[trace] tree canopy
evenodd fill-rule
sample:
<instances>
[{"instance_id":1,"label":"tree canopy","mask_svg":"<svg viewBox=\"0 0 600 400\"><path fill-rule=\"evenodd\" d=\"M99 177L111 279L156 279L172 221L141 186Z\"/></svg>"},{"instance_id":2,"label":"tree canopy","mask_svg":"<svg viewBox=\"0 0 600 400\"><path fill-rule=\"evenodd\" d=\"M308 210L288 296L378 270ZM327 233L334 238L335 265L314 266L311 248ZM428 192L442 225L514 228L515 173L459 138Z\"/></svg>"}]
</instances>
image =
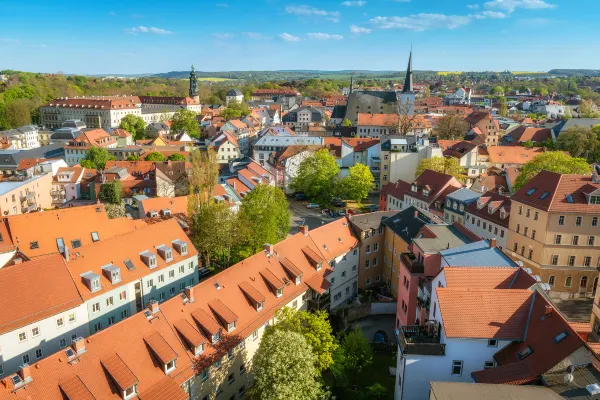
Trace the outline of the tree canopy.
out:
<instances>
[{"instance_id":1,"label":"tree canopy","mask_svg":"<svg viewBox=\"0 0 600 400\"><path fill-rule=\"evenodd\" d=\"M179 153L175 153L170 155L167 157L167 160L172 161L187 161L186 157L183 155Z\"/></svg>"},{"instance_id":2,"label":"tree canopy","mask_svg":"<svg viewBox=\"0 0 600 400\"><path fill-rule=\"evenodd\" d=\"M548 151L537 156L530 161L523 165L513 187L514 192L518 190L531 179L541 171L545 170L563 174L586 174L590 172L591 168L585 159L581 158L575 158L568 155L561 151Z\"/></svg>"},{"instance_id":3,"label":"tree canopy","mask_svg":"<svg viewBox=\"0 0 600 400\"><path fill-rule=\"evenodd\" d=\"M351 382L355 381L358 373L365 367L372 363L373 356L371 347L367 339L362 332L358 324L354 330L344 337L339 347L334 354L335 364L332 371L338 380Z\"/></svg>"},{"instance_id":4,"label":"tree canopy","mask_svg":"<svg viewBox=\"0 0 600 400\"><path fill-rule=\"evenodd\" d=\"M220 116L228 120L242 118L250 114L250 109L246 103L230 102L227 108L221 112Z\"/></svg>"},{"instance_id":5,"label":"tree canopy","mask_svg":"<svg viewBox=\"0 0 600 400\"><path fill-rule=\"evenodd\" d=\"M466 177L464 173L464 168L460 165L459 160L453 157L433 157L431 158L423 159L419 164L416 172L416 176L419 176L423 171L427 170L431 170L453 176L458 180L462 182L466 181Z\"/></svg>"},{"instance_id":6,"label":"tree canopy","mask_svg":"<svg viewBox=\"0 0 600 400\"><path fill-rule=\"evenodd\" d=\"M128 114L123 117L120 123L119 128L123 129L127 131L133 135L135 140L144 139L145 135L145 130L146 124L144 120L140 117L132 114Z\"/></svg>"},{"instance_id":7,"label":"tree canopy","mask_svg":"<svg viewBox=\"0 0 600 400\"><path fill-rule=\"evenodd\" d=\"M337 179L340 169L336 162L335 157L331 155L327 149L321 149L304 159L300 164L296 176L292 178L290 186L293 190L303 192L310 198L314 199L322 204L329 204L335 195L337 188Z\"/></svg>"},{"instance_id":8,"label":"tree canopy","mask_svg":"<svg viewBox=\"0 0 600 400\"><path fill-rule=\"evenodd\" d=\"M348 175L340 180L338 192L345 198L353 200L359 203L368 196L369 192L373 190L374 186L374 178L368 166L361 164L357 164L349 168Z\"/></svg>"},{"instance_id":9,"label":"tree canopy","mask_svg":"<svg viewBox=\"0 0 600 400\"><path fill-rule=\"evenodd\" d=\"M111 161L117 159L108 152L108 150L102 147L91 147L86 153L85 157L81 160L80 165L83 167L93 169L104 169L107 161Z\"/></svg>"},{"instance_id":10,"label":"tree canopy","mask_svg":"<svg viewBox=\"0 0 600 400\"><path fill-rule=\"evenodd\" d=\"M353 126L352 125L352 123L350 119L346 118L345 117L342 123L342 126L347 127Z\"/></svg>"},{"instance_id":11,"label":"tree canopy","mask_svg":"<svg viewBox=\"0 0 600 400\"><path fill-rule=\"evenodd\" d=\"M439 119L437 124L432 133L440 139L447 140L453 140L462 139L469 130L469 126L462 116L457 113L453 113Z\"/></svg>"},{"instance_id":12,"label":"tree canopy","mask_svg":"<svg viewBox=\"0 0 600 400\"><path fill-rule=\"evenodd\" d=\"M178 133L187 133L191 137L195 138L199 137L199 124L197 120L197 115L194 111L183 109L179 109L173 116L171 120L171 131Z\"/></svg>"},{"instance_id":13,"label":"tree canopy","mask_svg":"<svg viewBox=\"0 0 600 400\"><path fill-rule=\"evenodd\" d=\"M317 371L322 372L331 367L333 363L333 353L337 349L338 345L332 333L332 328L329 319L328 312L322 311L310 312L286 307L277 311L275 317L276 323L269 332L280 331L294 332L302 334L312 349L313 354L316 356L315 365Z\"/></svg>"},{"instance_id":14,"label":"tree canopy","mask_svg":"<svg viewBox=\"0 0 600 400\"><path fill-rule=\"evenodd\" d=\"M162 153L155 151L154 152L150 152L145 158L145 161L150 161L159 162L164 161L164 156Z\"/></svg>"},{"instance_id":15,"label":"tree canopy","mask_svg":"<svg viewBox=\"0 0 600 400\"><path fill-rule=\"evenodd\" d=\"M102 202L114 204L120 204L122 195L122 186L120 180L114 180L113 182L107 183L102 183L99 194L99 198Z\"/></svg>"},{"instance_id":16,"label":"tree canopy","mask_svg":"<svg viewBox=\"0 0 600 400\"><path fill-rule=\"evenodd\" d=\"M318 400L325 397L325 392L319 380L319 375L315 365L315 357L310 346L303 335L299 333L279 330L264 336L254 357L253 364L254 381L249 391L250 397L256 400Z\"/></svg>"}]
</instances>

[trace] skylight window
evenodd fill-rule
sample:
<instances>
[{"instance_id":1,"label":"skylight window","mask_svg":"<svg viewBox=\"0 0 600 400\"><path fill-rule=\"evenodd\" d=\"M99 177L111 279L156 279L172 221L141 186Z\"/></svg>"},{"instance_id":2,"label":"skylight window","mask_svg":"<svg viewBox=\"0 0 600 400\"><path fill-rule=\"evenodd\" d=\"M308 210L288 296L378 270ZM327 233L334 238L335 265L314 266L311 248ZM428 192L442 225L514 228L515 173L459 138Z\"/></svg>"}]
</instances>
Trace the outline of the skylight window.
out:
<instances>
[{"instance_id":1,"label":"skylight window","mask_svg":"<svg viewBox=\"0 0 600 400\"><path fill-rule=\"evenodd\" d=\"M526 195L530 196L531 195L537 190L537 188L533 188L531 189L528 191L527 191Z\"/></svg>"},{"instance_id":2,"label":"skylight window","mask_svg":"<svg viewBox=\"0 0 600 400\"><path fill-rule=\"evenodd\" d=\"M568 334L565 330L554 337L553 339L555 343L558 343L565 339L568 335Z\"/></svg>"},{"instance_id":3,"label":"skylight window","mask_svg":"<svg viewBox=\"0 0 600 400\"><path fill-rule=\"evenodd\" d=\"M95 242L99 241L99 237L98 232L91 232L91 234L93 242Z\"/></svg>"},{"instance_id":4,"label":"skylight window","mask_svg":"<svg viewBox=\"0 0 600 400\"><path fill-rule=\"evenodd\" d=\"M517 358L520 360L522 360L531 355L533 351L532 350L531 346L528 346L517 352Z\"/></svg>"},{"instance_id":5,"label":"skylight window","mask_svg":"<svg viewBox=\"0 0 600 400\"><path fill-rule=\"evenodd\" d=\"M63 238L57 238L56 241L59 252L63 253L65 245L64 242Z\"/></svg>"},{"instance_id":6,"label":"skylight window","mask_svg":"<svg viewBox=\"0 0 600 400\"><path fill-rule=\"evenodd\" d=\"M81 240L80 239L76 239L71 241L72 243L72 248L74 249L78 248L82 246Z\"/></svg>"},{"instance_id":7,"label":"skylight window","mask_svg":"<svg viewBox=\"0 0 600 400\"><path fill-rule=\"evenodd\" d=\"M124 263L128 270L135 270L135 268L131 261L128 259L124 261Z\"/></svg>"},{"instance_id":8,"label":"skylight window","mask_svg":"<svg viewBox=\"0 0 600 400\"><path fill-rule=\"evenodd\" d=\"M540 197L541 200L543 200L547 198L550 194L550 192L544 192ZM572 198L571 195L568 195L567 198L571 197L571 201L568 202L572 202Z\"/></svg>"}]
</instances>

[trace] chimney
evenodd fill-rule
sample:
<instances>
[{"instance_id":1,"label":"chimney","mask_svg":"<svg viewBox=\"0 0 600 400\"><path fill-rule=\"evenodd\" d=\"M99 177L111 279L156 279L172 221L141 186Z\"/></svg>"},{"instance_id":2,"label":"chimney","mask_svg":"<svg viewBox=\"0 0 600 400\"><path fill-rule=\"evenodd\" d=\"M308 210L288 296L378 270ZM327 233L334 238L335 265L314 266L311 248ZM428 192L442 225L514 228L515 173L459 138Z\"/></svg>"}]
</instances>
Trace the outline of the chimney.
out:
<instances>
[{"instance_id":1,"label":"chimney","mask_svg":"<svg viewBox=\"0 0 600 400\"><path fill-rule=\"evenodd\" d=\"M85 352L85 340L81 337L77 337L73 342L72 346L74 351L78 354Z\"/></svg>"},{"instance_id":2,"label":"chimney","mask_svg":"<svg viewBox=\"0 0 600 400\"><path fill-rule=\"evenodd\" d=\"M158 301L154 300L150 300L148 303L148 309L153 313L151 314L156 314L160 309Z\"/></svg>"},{"instance_id":3,"label":"chimney","mask_svg":"<svg viewBox=\"0 0 600 400\"><path fill-rule=\"evenodd\" d=\"M192 286L186 286L184 290L184 294L185 294L189 301L189 302L193 302L194 300L194 291Z\"/></svg>"},{"instance_id":4,"label":"chimney","mask_svg":"<svg viewBox=\"0 0 600 400\"><path fill-rule=\"evenodd\" d=\"M497 244L496 238L492 238L489 240L490 248L495 248Z\"/></svg>"},{"instance_id":5,"label":"chimney","mask_svg":"<svg viewBox=\"0 0 600 400\"><path fill-rule=\"evenodd\" d=\"M299 233L301 233L305 236L309 235L308 234L309 228L307 225L300 225L298 228Z\"/></svg>"},{"instance_id":6,"label":"chimney","mask_svg":"<svg viewBox=\"0 0 600 400\"><path fill-rule=\"evenodd\" d=\"M23 381L26 381L31 379L30 367L29 364L23 364L21 367L19 372Z\"/></svg>"},{"instance_id":7,"label":"chimney","mask_svg":"<svg viewBox=\"0 0 600 400\"><path fill-rule=\"evenodd\" d=\"M545 304L545 311L544 315L546 316L550 316L553 312L553 307L551 305L547 304L546 306Z\"/></svg>"},{"instance_id":8,"label":"chimney","mask_svg":"<svg viewBox=\"0 0 600 400\"><path fill-rule=\"evenodd\" d=\"M271 244L265 244L264 247L264 249L268 256L271 256L274 252L274 246Z\"/></svg>"},{"instance_id":9,"label":"chimney","mask_svg":"<svg viewBox=\"0 0 600 400\"><path fill-rule=\"evenodd\" d=\"M416 210L414 212L414 218L418 218L419 216L419 212L420 211Z\"/></svg>"},{"instance_id":10,"label":"chimney","mask_svg":"<svg viewBox=\"0 0 600 400\"><path fill-rule=\"evenodd\" d=\"M15 265L20 264L23 262L23 259L19 257L18 257L13 260L13 261Z\"/></svg>"}]
</instances>

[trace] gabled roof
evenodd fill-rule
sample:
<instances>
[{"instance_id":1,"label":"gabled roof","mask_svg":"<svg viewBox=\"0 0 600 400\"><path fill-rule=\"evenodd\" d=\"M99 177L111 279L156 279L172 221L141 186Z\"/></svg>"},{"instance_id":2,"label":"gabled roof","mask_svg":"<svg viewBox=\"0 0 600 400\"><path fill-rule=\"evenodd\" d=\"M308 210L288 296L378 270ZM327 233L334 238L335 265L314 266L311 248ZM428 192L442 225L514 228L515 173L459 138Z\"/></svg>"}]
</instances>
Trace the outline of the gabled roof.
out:
<instances>
[{"instance_id":1,"label":"gabled roof","mask_svg":"<svg viewBox=\"0 0 600 400\"><path fill-rule=\"evenodd\" d=\"M182 196L178 197L157 197L141 200L142 206L143 204L143 209L147 212L151 210L157 211L165 209L169 209L172 214L187 213L187 206L188 200L187 196Z\"/></svg>"},{"instance_id":2,"label":"gabled roof","mask_svg":"<svg viewBox=\"0 0 600 400\"><path fill-rule=\"evenodd\" d=\"M466 208L466 212L470 214L491 222L503 227L508 228L510 211L511 209L511 198L501 195L494 191L489 191L484 194L476 201L470 204ZM505 214L503 219L501 215L503 209ZM492 211L490 214L490 204L492 207Z\"/></svg>"},{"instance_id":3,"label":"gabled roof","mask_svg":"<svg viewBox=\"0 0 600 400\"><path fill-rule=\"evenodd\" d=\"M495 164L515 164L519 165L524 164L533 159L537 156L544 153L546 149L539 147L529 148L518 146L489 146L487 149L490 163Z\"/></svg>"},{"instance_id":4,"label":"gabled roof","mask_svg":"<svg viewBox=\"0 0 600 400\"><path fill-rule=\"evenodd\" d=\"M467 155L472 151L477 148L477 145L467 141L461 141L447 148L443 153L444 156L457 158L459 159Z\"/></svg>"},{"instance_id":5,"label":"gabled roof","mask_svg":"<svg viewBox=\"0 0 600 400\"><path fill-rule=\"evenodd\" d=\"M468 115L465 119L465 121L471 125L475 125L485 119L492 119L491 113L488 111L477 111Z\"/></svg>"},{"instance_id":6,"label":"gabled roof","mask_svg":"<svg viewBox=\"0 0 600 400\"><path fill-rule=\"evenodd\" d=\"M527 324L534 292L530 290L510 290L475 288L436 288L437 297L444 327L445 337L450 338L494 339L511 340L523 340L527 332Z\"/></svg>"},{"instance_id":7,"label":"gabled roof","mask_svg":"<svg viewBox=\"0 0 600 400\"><path fill-rule=\"evenodd\" d=\"M519 126L508 134L512 140L512 144L516 146L520 146L520 143L529 141L538 142L543 142L547 140L552 138L551 130L547 128L537 128L531 127Z\"/></svg>"},{"instance_id":8,"label":"gabled roof","mask_svg":"<svg viewBox=\"0 0 600 400\"><path fill-rule=\"evenodd\" d=\"M391 216L382 221L383 225L392 230L395 234L400 236L407 244L411 243L423 226L432 222L430 218L419 209L413 206L410 207Z\"/></svg>"},{"instance_id":9,"label":"gabled roof","mask_svg":"<svg viewBox=\"0 0 600 400\"><path fill-rule=\"evenodd\" d=\"M514 267L517 265L497 247L491 247L489 241L484 240L445 250L441 251L442 262L450 266L471 266L504 267Z\"/></svg>"},{"instance_id":10,"label":"gabled roof","mask_svg":"<svg viewBox=\"0 0 600 400\"><path fill-rule=\"evenodd\" d=\"M445 197L449 194L463 187L461 183L452 176L431 170L424 170L411 184L409 190L405 192L405 195L424 201L431 205L437 200L441 202L445 201ZM413 186L416 187L416 192L412 190ZM450 186L452 190L447 190ZM424 191L428 191L427 196Z\"/></svg>"},{"instance_id":11,"label":"gabled roof","mask_svg":"<svg viewBox=\"0 0 600 400\"><path fill-rule=\"evenodd\" d=\"M81 305L83 301L61 255L55 254L0 269L0 324L0 334L8 332L74 308Z\"/></svg>"},{"instance_id":12,"label":"gabled roof","mask_svg":"<svg viewBox=\"0 0 600 400\"><path fill-rule=\"evenodd\" d=\"M522 268L512 267L499 267L495 268L485 267L446 267L442 270L445 276L446 287L451 288L470 288L475 286L479 288L492 289L528 289L538 282Z\"/></svg>"}]
</instances>

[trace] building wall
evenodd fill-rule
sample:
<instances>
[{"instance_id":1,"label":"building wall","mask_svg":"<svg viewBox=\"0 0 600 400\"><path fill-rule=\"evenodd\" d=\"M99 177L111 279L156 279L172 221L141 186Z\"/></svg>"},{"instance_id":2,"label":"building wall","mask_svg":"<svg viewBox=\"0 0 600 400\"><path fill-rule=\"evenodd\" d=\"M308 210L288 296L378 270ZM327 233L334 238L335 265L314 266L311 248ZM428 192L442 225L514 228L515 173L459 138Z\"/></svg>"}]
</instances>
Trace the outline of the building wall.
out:
<instances>
[{"instance_id":1,"label":"building wall","mask_svg":"<svg viewBox=\"0 0 600 400\"><path fill-rule=\"evenodd\" d=\"M393 299L398 299L398 283L400 278L401 254L408 251L408 245L402 238L392 232L389 228L385 228L384 257L383 275L382 279L390 288Z\"/></svg>"},{"instance_id":2,"label":"building wall","mask_svg":"<svg viewBox=\"0 0 600 400\"><path fill-rule=\"evenodd\" d=\"M231 142L227 141L222 144L219 149L217 155L217 159L219 163L228 163L230 159L234 159L239 157L239 149Z\"/></svg>"},{"instance_id":3,"label":"building wall","mask_svg":"<svg viewBox=\"0 0 600 400\"><path fill-rule=\"evenodd\" d=\"M381 187L390 182L396 182L400 180L411 182L415 179L416 171L419 163L421 159L419 153L405 152L397 152L381 151L382 160L381 165L381 179L380 183Z\"/></svg>"},{"instance_id":4,"label":"building wall","mask_svg":"<svg viewBox=\"0 0 600 400\"><path fill-rule=\"evenodd\" d=\"M51 189L52 187L52 175L49 173L41 175L35 175L33 180L28 180L18 187L0 195L0 209L3 216L10 215L18 215L24 213L24 207L31 203L35 203L40 209L48 209L52 207ZM33 197L23 202L22 197L28 193L35 193Z\"/></svg>"},{"instance_id":5,"label":"building wall","mask_svg":"<svg viewBox=\"0 0 600 400\"><path fill-rule=\"evenodd\" d=\"M240 389L243 385L247 389L252 381L252 360L260 344L262 338L267 327L274 324L274 319L272 318L256 330L256 336L252 333L243 339L242 343L235 348L231 360L226 354L222 359L222 363L220 368L216 368L214 364L209 367L209 377L204 382L201 375L196 375L189 381L183 385L184 389L190 394L190 400L201 400L208 395L210 399L217 398L219 399L244 398L238 394ZM307 293L303 294L289 302L286 307L302 310L306 310L306 303ZM242 375L240 369L242 364L246 367L246 371ZM229 380L230 373L234 375L234 380L230 385ZM216 397L217 387L221 386L222 392Z\"/></svg>"},{"instance_id":6,"label":"building wall","mask_svg":"<svg viewBox=\"0 0 600 400\"><path fill-rule=\"evenodd\" d=\"M326 277L332 284L329 290L331 298L330 308L333 309L342 304L353 296L357 294L358 286L358 277L359 251L359 247L355 247L354 249L343 255L337 257L329 262L333 268L333 272Z\"/></svg>"},{"instance_id":7,"label":"building wall","mask_svg":"<svg viewBox=\"0 0 600 400\"><path fill-rule=\"evenodd\" d=\"M464 225L475 234L485 239L490 239L495 238L497 242L497 246L503 249L507 249L508 229L495 223L490 222L467 212Z\"/></svg>"},{"instance_id":8,"label":"building wall","mask_svg":"<svg viewBox=\"0 0 600 400\"><path fill-rule=\"evenodd\" d=\"M74 337L84 337L89 336L88 321L88 316L85 305L82 304L74 308L0 335L0 363L3 372L0 376L2 378L16 372L25 361L24 356L28 355L30 364L44 357L55 353L71 344ZM23 331L26 335L26 340L20 342L19 335ZM31 331L35 328L39 328L39 334L34 337ZM63 318L63 325L59 327L57 323L58 318ZM41 350L43 355L39 358L37 357L36 350ZM71 315L75 320L68 322Z\"/></svg>"},{"instance_id":9,"label":"building wall","mask_svg":"<svg viewBox=\"0 0 600 400\"><path fill-rule=\"evenodd\" d=\"M411 274L401 261L399 269L398 294L396 318L396 328L400 325L415 325L418 317L416 303L418 292L418 286L419 278L423 274L411 275Z\"/></svg>"},{"instance_id":10,"label":"building wall","mask_svg":"<svg viewBox=\"0 0 600 400\"><path fill-rule=\"evenodd\" d=\"M369 231L369 237L361 237L358 287L361 289L369 289L384 282L383 278L385 265L384 258L385 227L382 226L380 229L375 230L375 236ZM375 259L377 258L376 265L373 265ZM367 262L368 261L369 265L367 268ZM367 254L367 248L369 252Z\"/></svg>"}]
</instances>

